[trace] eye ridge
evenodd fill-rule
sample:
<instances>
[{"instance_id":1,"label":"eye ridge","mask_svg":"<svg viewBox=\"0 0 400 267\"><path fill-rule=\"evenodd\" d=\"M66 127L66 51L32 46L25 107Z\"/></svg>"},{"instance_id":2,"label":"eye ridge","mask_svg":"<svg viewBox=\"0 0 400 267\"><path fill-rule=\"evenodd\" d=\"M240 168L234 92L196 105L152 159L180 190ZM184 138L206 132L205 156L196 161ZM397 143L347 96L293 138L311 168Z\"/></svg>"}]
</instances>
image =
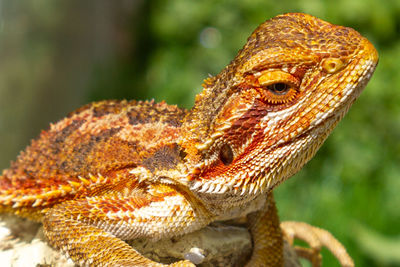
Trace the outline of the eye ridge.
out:
<instances>
[{"instance_id":1,"label":"eye ridge","mask_svg":"<svg viewBox=\"0 0 400 267\"><path fill-rule=\"evenodd\" d=\"M287 84L282 82L278 82L267 86L268 90L277 95L285 95L289 90L291 88L290 85Z\"/></svg>"}]
</instances>

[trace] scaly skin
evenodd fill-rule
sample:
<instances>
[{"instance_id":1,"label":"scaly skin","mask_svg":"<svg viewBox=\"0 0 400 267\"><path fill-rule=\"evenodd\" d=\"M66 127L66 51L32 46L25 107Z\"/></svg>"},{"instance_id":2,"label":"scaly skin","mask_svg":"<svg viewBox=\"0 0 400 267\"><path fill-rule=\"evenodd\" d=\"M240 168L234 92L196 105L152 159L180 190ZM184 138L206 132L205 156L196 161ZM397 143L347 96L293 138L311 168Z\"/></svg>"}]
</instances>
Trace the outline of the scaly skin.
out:
<instances>
[{"instance_id":1,"label":"scaly skin","mask_svg":"<svg viewBox=\"0 0 400 267\"><path fill-rule=\"evenodd\" d=\"M250 231L253 237L254 250L248 266L282 266L282 235L271 190L297 172L312 157L364 88L372 74L378 61L378 55L372 44L353 29L333 25L306 14L286 14L274 18L259 26L233 61L217 76L205 80L203 92L196 97L195 105L189 112L163 103L145 102L107 101L90 104L74 112L42 133L0 177L0 211L9 212L43 222L45 233L52 245L62 250L78 264L106 265L155 266L159 264L142 256L122 240L140 238L157 239L173 237L197 230L216 220L227 220L248 215ZM179 261L176 266L192 266L189 261Z\"/></svg>"}]
</instances>

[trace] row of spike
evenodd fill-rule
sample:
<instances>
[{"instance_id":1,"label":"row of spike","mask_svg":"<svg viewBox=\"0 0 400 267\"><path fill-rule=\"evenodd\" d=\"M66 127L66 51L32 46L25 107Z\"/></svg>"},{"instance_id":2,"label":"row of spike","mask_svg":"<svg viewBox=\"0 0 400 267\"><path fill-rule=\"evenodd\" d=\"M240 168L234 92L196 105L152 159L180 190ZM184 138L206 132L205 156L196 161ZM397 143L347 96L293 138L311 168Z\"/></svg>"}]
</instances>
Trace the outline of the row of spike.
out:
<instances>
[{"instance_id":1,"label":"row of spike","mask_svg":"<svg viewBox=\"0 0 400 267\"><path fill-rule=\"evenodd\" d=\"M197 191L198 193L213 194L222 194L232 190L233 194L238 194L242 195L247 194L252 194L263 193L267 189L271 188L272 184L273 178L264 176L259 178L256 182L249 183L250 179L232 179L232 181L228 183L222 183L224 182L217 183L214 181L200 180L196 180L190 188L193 191Z\"/></svg>"},{"instance_id":2,"label":"row of spike","mask_svg":"<svg viewBox=\"0 0 400 267\"><path fill-rule=\"evenodd\" d=\"M104 177L100 174L96 176L89 174L87 179L80 176L78 177L80 182L68 181L68 184L64 184L47 188L38 189L34 190L19 190L12 193L7 192L2 196L0 196L0 203L4 205L11 205L13 202L12 208L19 208L25 206L35 207L44 206L51 204L54 199L68 195L73 195L90 185L95 184L103 183L107 183L108 179Z\"/></svg>"}]
</instances>

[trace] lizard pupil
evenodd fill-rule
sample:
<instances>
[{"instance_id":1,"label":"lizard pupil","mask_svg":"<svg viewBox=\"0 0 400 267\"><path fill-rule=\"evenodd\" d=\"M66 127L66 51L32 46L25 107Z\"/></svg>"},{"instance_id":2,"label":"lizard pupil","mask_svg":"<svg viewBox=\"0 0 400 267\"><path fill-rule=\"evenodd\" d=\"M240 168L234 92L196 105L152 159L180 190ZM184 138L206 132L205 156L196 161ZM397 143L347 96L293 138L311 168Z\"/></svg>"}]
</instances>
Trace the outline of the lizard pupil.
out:
<instances>
[{"instance_id":1,"label":"lizard pupil","mask_svg":"<svg viewBox=\"0 0 400 267\"><path fill-rule=\"evenodd\" d=\"M233 160L233 152L230 146L226 144L224 144L221 148L220 153L219 155L220 159L224 165L229 165Z\"/></svg>"},{"instance_id":2,"label":"lizard pupil","mask_svg":"<svg viewBox=\"0 0 400 267\"><path fill-rule=\"evenodd\" d=\"M283 83L276 83L269 85L268 88L272 93L279 95L283 95L289 90L290 86L287 84Z\"/></svg>"}]
</instances>

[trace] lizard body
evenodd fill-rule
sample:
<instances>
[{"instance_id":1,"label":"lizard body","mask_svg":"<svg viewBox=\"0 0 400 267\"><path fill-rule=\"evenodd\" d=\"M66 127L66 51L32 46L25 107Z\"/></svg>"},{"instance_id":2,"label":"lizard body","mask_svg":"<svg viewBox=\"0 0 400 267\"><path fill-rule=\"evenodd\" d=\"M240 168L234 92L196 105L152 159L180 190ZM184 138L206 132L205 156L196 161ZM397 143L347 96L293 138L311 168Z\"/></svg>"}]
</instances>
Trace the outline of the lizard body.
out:
<instances>
[{"instance_id":1,"label":"lizard body","mask_svg":"<svg viewBox=\"0 0 400 267\"><path fill-rule=\"evenodd\" d=\"M282 236L271 190L297 172L312 157L364 88L372 74L378 61L377 52L370 42L352 29L331 24L306 14L292 13L275 17L260 25L249 38L247 43L230 64L216 76L205 80L203 92L197 96L194 107L188 111L163 103L127 101L105 101L86 105L41 133L0 178L0 212L9 212L43 222L45 233L51 244L63 251L79 264L155 266L159 264L145 258L121 240L144 238L156 240L185 234L202 228L214 221L234 219L248 215L254 246L248 266L282 266ZM174 265L191 266L189 261L179 261Z\"/></svg>"}]
</instances>

